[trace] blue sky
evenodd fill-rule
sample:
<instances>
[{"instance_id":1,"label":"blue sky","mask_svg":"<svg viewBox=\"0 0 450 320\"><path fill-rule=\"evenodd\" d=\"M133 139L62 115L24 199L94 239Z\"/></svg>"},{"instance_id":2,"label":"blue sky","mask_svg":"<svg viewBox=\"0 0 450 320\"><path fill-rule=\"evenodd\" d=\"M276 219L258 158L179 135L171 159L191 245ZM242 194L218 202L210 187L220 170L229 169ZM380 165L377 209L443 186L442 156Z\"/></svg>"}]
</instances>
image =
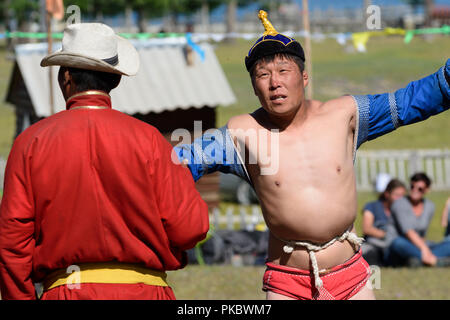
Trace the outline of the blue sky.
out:
<instances>
[{"instance_id":1,"label":"blue sky","mask_svg":"<svg viewBox=\"0 0 450 320\"><path fill-rule=\"evenodd\" d=\"M309 0L309 9L312 11L316 9L326 10L330 8L338 9L349 8L361 8L363 4L363 0ZM383 6L396 5L401 5L406 3L401 0L372 0L372 4L377 5ZM257 4L255 5L251 5L246 8L242 8L238 10L238 16L242 16L250 11L258 10L256 9L260 6ZM224 17L226 8L222 7L212 12L212 19L216 18L219 19ZM435 5L445 5L450 6L450 0L434 0ZM302 0L295 0L301 8Z\"/></svg>"},{"instance_id":2,"label":"blue sky","mask_svg":"<svg viewBox=\"0 0 450 320\"><path fill-rule=\"evenodd\" d=\"M362 7L363 0L309 0L309 7L312 11L315 8L325 9L330 8L355 8ZM379 5L394 5L405 4L405 2L400 0L372 0L372 4ZM435 5L450 5L450 0L435 0ZM301 5L302 1L300 0L295 1Z\"/></svg>"}]
</instances>

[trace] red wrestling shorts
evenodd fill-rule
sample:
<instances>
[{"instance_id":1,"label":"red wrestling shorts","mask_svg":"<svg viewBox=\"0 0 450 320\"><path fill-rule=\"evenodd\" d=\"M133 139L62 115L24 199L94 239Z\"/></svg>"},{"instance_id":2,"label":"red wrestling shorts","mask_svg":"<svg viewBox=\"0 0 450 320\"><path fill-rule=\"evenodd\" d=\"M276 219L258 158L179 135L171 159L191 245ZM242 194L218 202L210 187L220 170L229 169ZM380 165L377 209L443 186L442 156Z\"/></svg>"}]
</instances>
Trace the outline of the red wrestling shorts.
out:
<instances>
[{"instance_id":1,"label":"red wrestling shorts","mask_svg":"<svg viewBox=\"0 0 450 320\"><path fill-rule=\"evenodd\" d=\"M323 286L318 290L314 284L314 276L310 270L303 270L291 267L283 266L271 263L266 263L267 268L263 278L263 291L270 291L292 298L302 300L345 300L350 298L360 291L366 283L370 276L370 268L367 262L362 257L361 249L355 255L344 263L327 270L326 273L319 274L323 282Z\"/></svg>"},{"instance_id":2,"label":"red wrestling shorts","mask_svg":"<svg viewBox=\"0 0 450 320\"><path fill-rule=\"evenodd\" d=\"M67 285L61 285L44 292L40 299L43 300L175 300L175 297L171 287L156 286L139 283L135 284L121 284L99 283L82 283L78 289L76 288L69 289Z\"/></svg>"}]
</instances>

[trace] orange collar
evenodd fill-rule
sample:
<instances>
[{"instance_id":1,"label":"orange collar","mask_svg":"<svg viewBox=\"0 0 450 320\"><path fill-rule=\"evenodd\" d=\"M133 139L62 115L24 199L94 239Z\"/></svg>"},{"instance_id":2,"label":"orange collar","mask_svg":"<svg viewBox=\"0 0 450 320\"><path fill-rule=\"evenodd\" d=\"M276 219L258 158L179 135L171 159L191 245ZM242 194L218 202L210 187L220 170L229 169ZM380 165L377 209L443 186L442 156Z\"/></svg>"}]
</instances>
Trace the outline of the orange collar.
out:
<instances>
[{"instance_id":1,"label":"orange collar","mask_svg":"<svg viewBox=\"0 0 450 320\"><path fill-rule=\"evenodd\" d=\"M88 90L90 91L85 91L74 95L69 98L66 103L66 110L82 108L101 109L107 108L111 108L111 100L110 96L106 93L102 91L92 90Z\"/></svg>"}]
</instances>

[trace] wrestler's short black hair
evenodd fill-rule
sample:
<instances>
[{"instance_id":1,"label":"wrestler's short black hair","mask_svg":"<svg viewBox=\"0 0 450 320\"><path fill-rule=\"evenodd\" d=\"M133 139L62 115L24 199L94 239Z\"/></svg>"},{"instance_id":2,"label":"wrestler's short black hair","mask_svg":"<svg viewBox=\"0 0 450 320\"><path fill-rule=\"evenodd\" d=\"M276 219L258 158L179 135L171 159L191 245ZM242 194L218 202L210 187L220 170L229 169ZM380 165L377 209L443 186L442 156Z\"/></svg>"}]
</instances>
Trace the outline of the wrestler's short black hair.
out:
<instances>
[{"instance_id":1,"label":"wrestler's short black hair","mask_svg":"<svg viewBox=\"0 0 450 320\"><path fill-rule=\"evenodd\" d=\"M268 34L264 33L255 43L250 49L245 59L245 64L247 71L250 71L256 62L261 58L265 56L273 55L279 53L285 53L297 56L304 62L305 60L305 54L303 49L300 43L293 38L276 32L273 28ZM267 28L265 27L267 32Z\"/></svg>"},{"instance_id":2,"label":"wrestler's short black hair","mask_svg":"<svg viewBox=\"0 0 450 320\"><path fill-rule=\"evenodd\" d=\"M264 56L258 59L252 66L249 71L249 72L251 79L253 79L256 68L259 63L268 63L272 62L275 58L290 60L296 63L299 68L300 72L304 72L304 62L299 56L288 53L275 53L275 54Z\"/></svg>"},{"instance_id":3,"label":"wrestler's short black hair","mask_svg":"<svg viewBox=\"0 0 450 320\"><path fill-rule=\"evenodd\" d=\"M428 177L426 173L422 172L418 172L413 175L410 180L412 184L414 182L422 181L425 183L427 188L429 188L431 185L432 184L432 180Z\"/></svg>"},{"instance_id":4,"label":"wrestler's short black hair","mask_svg":"<svg viewBox=\"0 0 450 320\"><path fill-rule=\"evenodd\" d=\"M119 74L109 73L91 70L81 69L69 67L67 69L73 80L76 85L77 91L81 92L89 90L99 90L108 93L119 85L122 76Z\"/></svg>"}]
</instances>

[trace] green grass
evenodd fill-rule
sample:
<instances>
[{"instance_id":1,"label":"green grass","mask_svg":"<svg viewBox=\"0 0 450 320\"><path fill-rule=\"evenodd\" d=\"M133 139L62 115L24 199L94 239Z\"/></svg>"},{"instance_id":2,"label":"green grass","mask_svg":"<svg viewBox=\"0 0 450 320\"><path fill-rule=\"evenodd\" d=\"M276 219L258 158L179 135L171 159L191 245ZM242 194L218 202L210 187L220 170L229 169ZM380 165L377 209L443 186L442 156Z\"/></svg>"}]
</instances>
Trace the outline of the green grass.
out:
<instances>
[{"instance_id":1,"label":"green grass","mask_svg":"<svg viewBox=\"0 0 450 320\"><path fill-rule=\"evenodd\" d=\"M333 40L313 43L313 67L312 78L314 90L314 98L323 101L338 97L344 94L362 94L391 92L406 85L409 81L421 78L435 71L444 64L450 51L450 37L436 36L430 42L416 36L412 43L406 46L400 37L383 37L371 39L368 44L366 53L353 53L350 47L342 47ZM189 266L184 269L169 273L169 280L178 299L264 299L265 295L260 289L264 267L198 266ZM382 268L381 273L381 289L374 291L377 299L450 299L450 269L396 269ZM223 126L231 116L252 111L257 108L259 103L253 92L248 74L244 65L244 58L252 42L240 40L232 44L223 42L217 45L216 54L239 102L231 106L218 108L217 126ZM450 120L450 111L420 123L402 128L390 134L362 145L362 149L445 148L450 148L450 131L448 127ZM0 42L0 157L7 157L12 143L15 121L13 110L4 100L12 68L12 61L5 59L5 51ZM427 197L436 203L436 211L426 238L436 241L442 239L443 229L440 225L440 218L445 201L449 194L445 192L432 192ZM365 202L376 199L376 195L371 193L358 193L358 215L355 224L358 233L361 234L361 209Z\"/></svg>"},{"instance_id":2,"label":"green grass","mask_svg":"<svg viewBox=\"0 0 450 320\"><path fill-rule=\"evenodd\" d=\"M312 43L313 62L312 80L314 91L314 98L323 101L338 97L345 94L364 94L390 92L402 87L412 80L418 79L434 72L445 63L450 51L450 36L435 36L429 41L417 36L409 45L403 44L403 37L375 37L368 42L366 53L356 53L350 44L342 46L332 39ZM222 42L217 45L216 54L237 98L237 103L231 106L217 108L217 126L223 126L231 116L247 113L258 108L259 102L253 92L248 73L245 69L244 60L252 41L239 40L233 43ZM450 112L446 112L420 123L401 128L390 134L362 145L361 149L396 149L419 148L450 148L450 131L447 126L450 121ZM6 55L4 47L0 41L0 112L0 156L4 157L8 155L11 146L15 123L13 109L4 100L12 68L12 61L4 59Z\"/></svg>"},{"instance_id":3,"label":"green grass","mask_svg":"<svg viewBox=\"0 0 450 320\"><path fill-rule=\"evenodd\" d=\"M450 48L450 36L439 36L427 41L417 36L409 45L404 44L402 37L388 37L372 38L368 43L366 53L356 53L350 45L342 46L332 39L312 43L312 59L313 67L312 78L314 93L314 99L325 101L347 94L374 94L394 91L405 86L411 81L416 80L435 72L446 62ZM216 53L238 101L235 105L218 108L218 126L224 125L230 117L238 114L250 112L258 108L259 102L253 92L248 73L245 69L244 58L252 42L240 40L231 45L227 43L220 43L217 47ZM360 149L400 149L423 148L450 148L450 131L448 127L450 120L450 112L446 112L420 123L400 128L394 132L363 145Z\"/></svg>"},{"instance_id":4,"label":"green grass","mask_svg":"<svg viewBox=\"0 0 450 320\"><path fill-rule=\"evenodd\" d=\"M168 272L168 280L174 291L177 299L196 300L228 300L233 299L240 300L265 299L265 294L261 289L263 276L265 268L260 266L252 266L234 267L230 265L212 265L208 266L188 265L185 269ZM423 268L414 269L404 268L380 268L381 287L373 289L377 300L388 300L450 299L450 282L446 280L450 278L450 268ZM425 196L436 204L436 210L426 236L429 241L441 241L445 230L440 224L442 212L449 192L431 192ZM368 192L359 192L358 197L358 213L355 223L357 234L362 235L362 216L361 211L365 203L376 200L377 194ZM228 206L235 206L235 203L224 202L220 204L222 210L226 210Z\"/></svg>"},{"instance_id":5,"label":"green grass","mask_svg":"<svg viewBox=\"0 0 450 320\"><path fill-rule=\"evenodd\" d=\"M13 109L11 105L5 103L6 93L9 83L12 69L13 65L12 60L7 59L7 54L0 41L0 157L6 158L12 145L12 143L15 127L15 118Z\"/></svg>"},{"instance_id":6,"label":"green grass","mask_svg":"<svg viewBox=\"0 0 450 320\"><path fill-rule=\"evenodd\" d=\"M426 195L426 198L432 201L435 205L435 212L426 235L426 239L432 241L441 241L443 237L445 230L441 225L441 217L446 201L450 195L450 193L445 191L432 191ZM376 200L378 196L373 192L358 192L357 197L357 209L358 207L357 216L355 222L355 227L357 234L361 236L363 235L362 228L362 209L366 203ZM231 202L222 201L218 208L223 212L226 212L229 207L233 207L234 214L239 214L238 204ZM236 223L235 228L239 228L240 227L239 223ZM251 208L247 208L247 213L251 212Z\"/></svg>"},{"instance_id":7,"label":"green grass","mask_svg":"<svg viewBox=\"0 0 450 320\"><path fill-rule=\"evenodd\" d=\"M192 265L181 270L168 272L168 281L173 289L177 299L194 300L256 300L265 299L265 294L262 290L262 279L265 268L261 266L257 267L205 266L196 266ZM450 268L432 268L402 269L380 268L380 288L375 288L375 282L372 282L376 298L380 300L387 300L450 299ZM371 274L375 277L375 273Z\"/></svg>"}]
</instances>

